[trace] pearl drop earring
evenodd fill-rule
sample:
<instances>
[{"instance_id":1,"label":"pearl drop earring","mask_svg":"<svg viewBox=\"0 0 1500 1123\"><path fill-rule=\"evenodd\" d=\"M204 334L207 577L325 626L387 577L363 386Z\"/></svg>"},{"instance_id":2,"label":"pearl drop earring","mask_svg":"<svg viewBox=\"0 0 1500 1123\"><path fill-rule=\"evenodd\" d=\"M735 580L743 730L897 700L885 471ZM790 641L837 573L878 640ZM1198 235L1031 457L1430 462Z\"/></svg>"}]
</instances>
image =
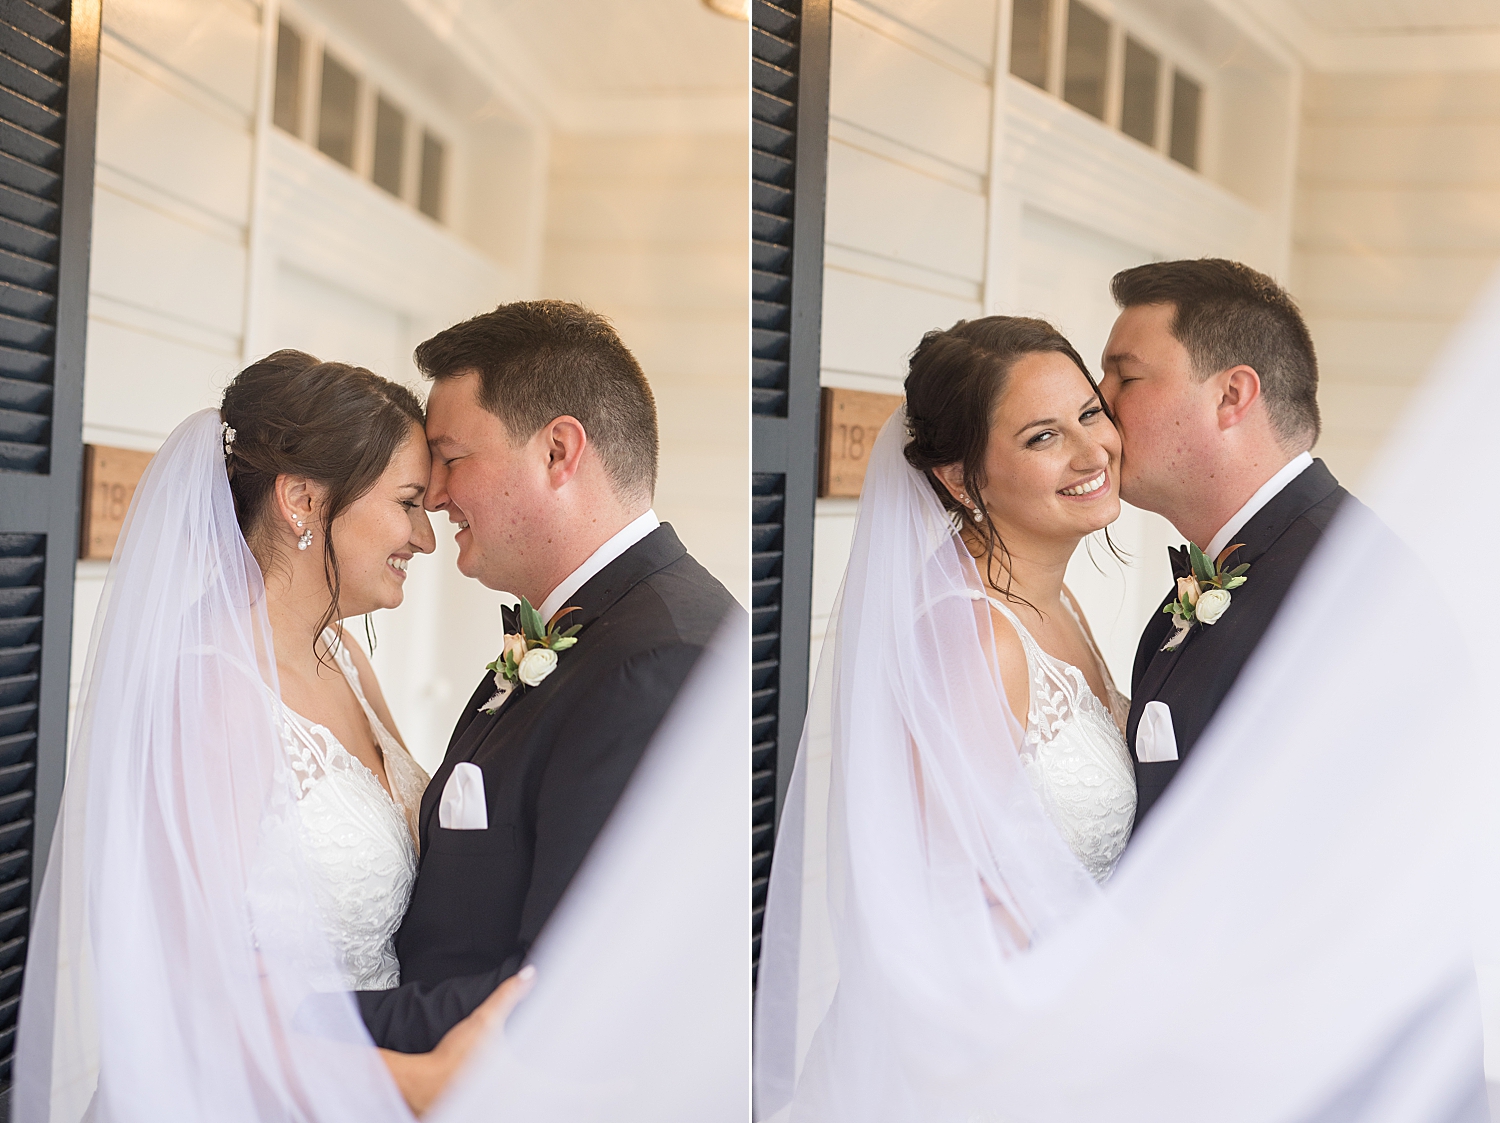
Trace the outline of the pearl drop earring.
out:
<instances>
[{"instance_id":1,"label":"pearl drop earring","mask_svg":"<svg viewBox=\"0 0 1500 1123\"><path fill-rule=\"evenodd\" d=\"M311 545L313 534L311 528L306 528L299 537L297 543L298 549L304 551ZM304 521L302 517L296 517L294 521L298 528L302 528Z\"/></svg>"}]
</instances>

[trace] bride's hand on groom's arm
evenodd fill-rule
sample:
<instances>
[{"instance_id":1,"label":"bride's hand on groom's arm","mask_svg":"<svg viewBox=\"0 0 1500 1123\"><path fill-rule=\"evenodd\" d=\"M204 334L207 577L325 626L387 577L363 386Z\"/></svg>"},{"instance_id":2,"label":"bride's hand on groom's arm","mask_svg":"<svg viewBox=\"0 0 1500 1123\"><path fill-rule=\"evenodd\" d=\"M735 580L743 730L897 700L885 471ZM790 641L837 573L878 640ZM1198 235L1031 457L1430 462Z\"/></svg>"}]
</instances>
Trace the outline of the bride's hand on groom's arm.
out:
<instances>
[{"instance_id":1,"label":"bride's hand on groom's arm","mask_svg":"<svg viewBox=\"0 0 1500 1123\"><path fill-rule=\"evenodd\" d=\"M498 1024L503 1024L512 1010L530 989L535 977L535 969L529 965L499 985L482 1004L445 1034L437 1046L428 1053L409 1054L381 1048L379 1052L409 1108L418 1116L423 1115L440 1096L472 1052Z\"/></svg>"}]
</instances>

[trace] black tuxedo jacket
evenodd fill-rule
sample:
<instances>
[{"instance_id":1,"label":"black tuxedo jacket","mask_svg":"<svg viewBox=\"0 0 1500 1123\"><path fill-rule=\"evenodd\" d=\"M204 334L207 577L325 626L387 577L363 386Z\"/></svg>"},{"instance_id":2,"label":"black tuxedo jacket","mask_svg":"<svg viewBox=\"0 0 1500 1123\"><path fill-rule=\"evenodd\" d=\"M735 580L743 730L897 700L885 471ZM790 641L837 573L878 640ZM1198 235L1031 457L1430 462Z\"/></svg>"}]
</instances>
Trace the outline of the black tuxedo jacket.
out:
<instances>
[{"instance_id":1,"label":"black tuxedo jacket","mask_svg":"<svg viewBox=\"0 0 1500 1123\"><path fill-rule=\"evenodd\" d=\"M1171 653L1160 650L1172 631L1171 617L1163 610L1177 595L1174 587L1141 637L1134 665L1127 737L1134 765L1138 799L1136 821L1139 825L1169 784L1209 724L1271 622L1302 567L1343 502L1350 498L1319 458L1292 481L1244 525L1231 542L1245 544L1226 564L1250 563L1245 584L1233 592L1231 608L1213 625L1195 624L1181 646ZM1147 702L1160 700L1170 708L1178 753L1177 761L1141 763L1136 753L1136 731Z\"/></svg>"},{"instance_id":2,"label":"black tuxedo jacket","mask_svg":"<svg viewBox=\"0 0 1500 1123\"><path fill-rule=\"evenodd\" d=\"M494 691L489 673L466 704L441 765L425 791L420 813L420 858L413 894L395 943L403 982L393 990L360 992L357 1001L376 1044L403 1052L425 1052L521 965L625 787L639 759L697 658L735 603L727 590L688 554L669 525L662 525L595 575L568 602L581 608L562 623L583 625L576 645L561 654L556 670L539 685L516 692L492 715L478 712ZM437 811L443 789L456 765L467 760L483 771L488 830L456 830L440 828Z\"/></svg>"}]
</instances>

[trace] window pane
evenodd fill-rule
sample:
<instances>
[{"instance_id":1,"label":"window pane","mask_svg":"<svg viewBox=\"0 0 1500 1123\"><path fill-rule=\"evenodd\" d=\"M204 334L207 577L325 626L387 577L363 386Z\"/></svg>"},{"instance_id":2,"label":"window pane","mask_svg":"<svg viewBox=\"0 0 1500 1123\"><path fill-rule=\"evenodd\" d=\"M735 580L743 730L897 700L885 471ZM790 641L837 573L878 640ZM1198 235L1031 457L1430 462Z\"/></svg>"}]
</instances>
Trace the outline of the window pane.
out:
<instances>
[{"instance_id":1,"label":"window pane","mask_svg":"<svg viewBox=\"0 0 1500 1123\"><path fill-rule=\"evenodd\" d=\"M1064 99L1070 104L1102 120L1104 116L1105 95L1108 58L1109 26L1107 21L1077 0L1069 0L1065 67L1064 74Z\"/></svg>"},{"instance_id":2,"label":"window pane","mask_svg":"<svg viewBox=\"0 0 1500 1123\"><path fill-rule=\"evenodd\" d=\"M1047 67L1049 52L1049 30L1048 23L1050 0L1014 0L1010 55L1010 73L1040 88L1046 89Z\"/></svg>"},{"instance_id":3,"label":"window pane","mask_svg":"<svg viewBox=\"0 0 1500 1123\"><path fill-rule=\"evenodd\" d=\"M1201 88L1197 83L1180 73L1174 73L1170 144L1170 155L1172 159L1195 170L1199 167L1199 140L1201 105Z\"/></svg>"},{"instance_id":4,"label":"window pane","mask_svg":"<svg viewBox=\"0 0 1500 1123\"><path fill-rule=\"evenodd\" d=\"M347 167L352 167L353 161L357 92L357 80L354 74L325 51L323 59L318 136L318 149Z\"/></svg>"},{"instance_id":5,"label":"window pane","mask_svg":"<svg viewBox=\"0 0 1500 1123\"><path fill-rule=\"evenodd\" d=\"M299 34L283 20L278 28L276 67L273 106L273 121L276 126L294 134L300 134L302 40Z\"/></svg>"},{"instance_id":6,"label":"window pane","mask_svg":"<svg viewBox=\"0 0 1500 1123\"><path fill-rule=\"evenodd\" d=\"M406 123L404 112L381 95L377 98L372 178L375 184L395 196L400 197Z\"/></svg>"},{"instance_id":7,"label":"window pane","mask_svg":"<svg viewBox=\"0 0 1500 1123\"><path fill-rule=\"evenodd\" d=\"M424 131L423 140L419 197L418 206L421 212L438 221L442 220L442 200L444 181L444 169L445 151L442 142L430 133Z\"/></svg>"},{"instance_id":8,"label":"window pane","mask_svg":"<svg viewBox=\"0 0 1500 1123\"><path fill-rule=\"evenodd\" d=\"M1125 49L1121 128L1123 132L1149 146L1155 146L1158 84L1160 65L1157 55L1131 38L1127 38Z\"/></svg>"}]
</instances>

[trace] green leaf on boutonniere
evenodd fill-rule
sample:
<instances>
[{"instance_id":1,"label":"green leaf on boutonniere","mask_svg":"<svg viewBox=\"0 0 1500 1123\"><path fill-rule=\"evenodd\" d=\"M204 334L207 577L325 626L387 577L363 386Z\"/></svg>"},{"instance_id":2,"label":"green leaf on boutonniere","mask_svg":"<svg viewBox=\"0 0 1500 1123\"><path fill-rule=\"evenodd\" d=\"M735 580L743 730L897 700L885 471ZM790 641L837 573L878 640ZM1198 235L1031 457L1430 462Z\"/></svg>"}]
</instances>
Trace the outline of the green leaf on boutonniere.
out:
<instances>
[{"instance_id":1,"label":"green leaf on boutonniere","mask_svg":"<svg viewBox=\"0 0 1500 1123\"><path fill-rule=\"evenodd\" d=\"M1193 573L1200 583L1206 583L1212 581L1215 575L1214 567L1210 563L1202 551L1196 544L1190 544L1190 556Z\"/></svg>"},{"instance_id":2,"label":"green leaf on boutonniere","mask_svg":"<svg viewBox=\"0 0 1500 1123\"><path fill-rule=\"evenodd\" d=\"M1250 567L1250 563L1244 563L1227 572L1225 576L1229 578L1239 578L1248 571Z\"/></svg>"},{"instance_id":3,"label":"green leaf on boutonniere","mask_svg":"<svg viewBox=\"0 0 1500 1123\"><path fill-rule=\"evenodd\" d=\"M564 638L571 638L576 636L582 629L582 625L580 624L571 627L561 633Z\"/></svg>"},{"instance_id":4,"label":"green leaf on boutonniere","mask_svg":"<svg viewBox=\"0 0 1500 1123\"><path fill-rule=\"evenodd\" d=\"M541 640L545 635L547 629L538 612L530 603L528 599L523 596L520 603L519 616L523 633L527 640Z\"/></svg>"},{"instance_id":5,"label":"green leaf on boutonniere","mask_svg":"<svg viewBox=\"0 0 1500 1123\"><path fill-rule=\"evenodd\" d=\"M576 644L577 638L566 636L557 636L550 642L551 650L560 652L567 649Z\"/></svg>"},{"instance_id":6,"label":"green leaf on boutonniere","mask_svg":"<svg viewBox=\"0 0 1500 1123\"><path fill-rule=\"evenodd\" d=\"M1223 586L1226 591L1235 589L1244 584L1248 579L1240 575L1229 579Z\"/></svg>"}]
</instances>

